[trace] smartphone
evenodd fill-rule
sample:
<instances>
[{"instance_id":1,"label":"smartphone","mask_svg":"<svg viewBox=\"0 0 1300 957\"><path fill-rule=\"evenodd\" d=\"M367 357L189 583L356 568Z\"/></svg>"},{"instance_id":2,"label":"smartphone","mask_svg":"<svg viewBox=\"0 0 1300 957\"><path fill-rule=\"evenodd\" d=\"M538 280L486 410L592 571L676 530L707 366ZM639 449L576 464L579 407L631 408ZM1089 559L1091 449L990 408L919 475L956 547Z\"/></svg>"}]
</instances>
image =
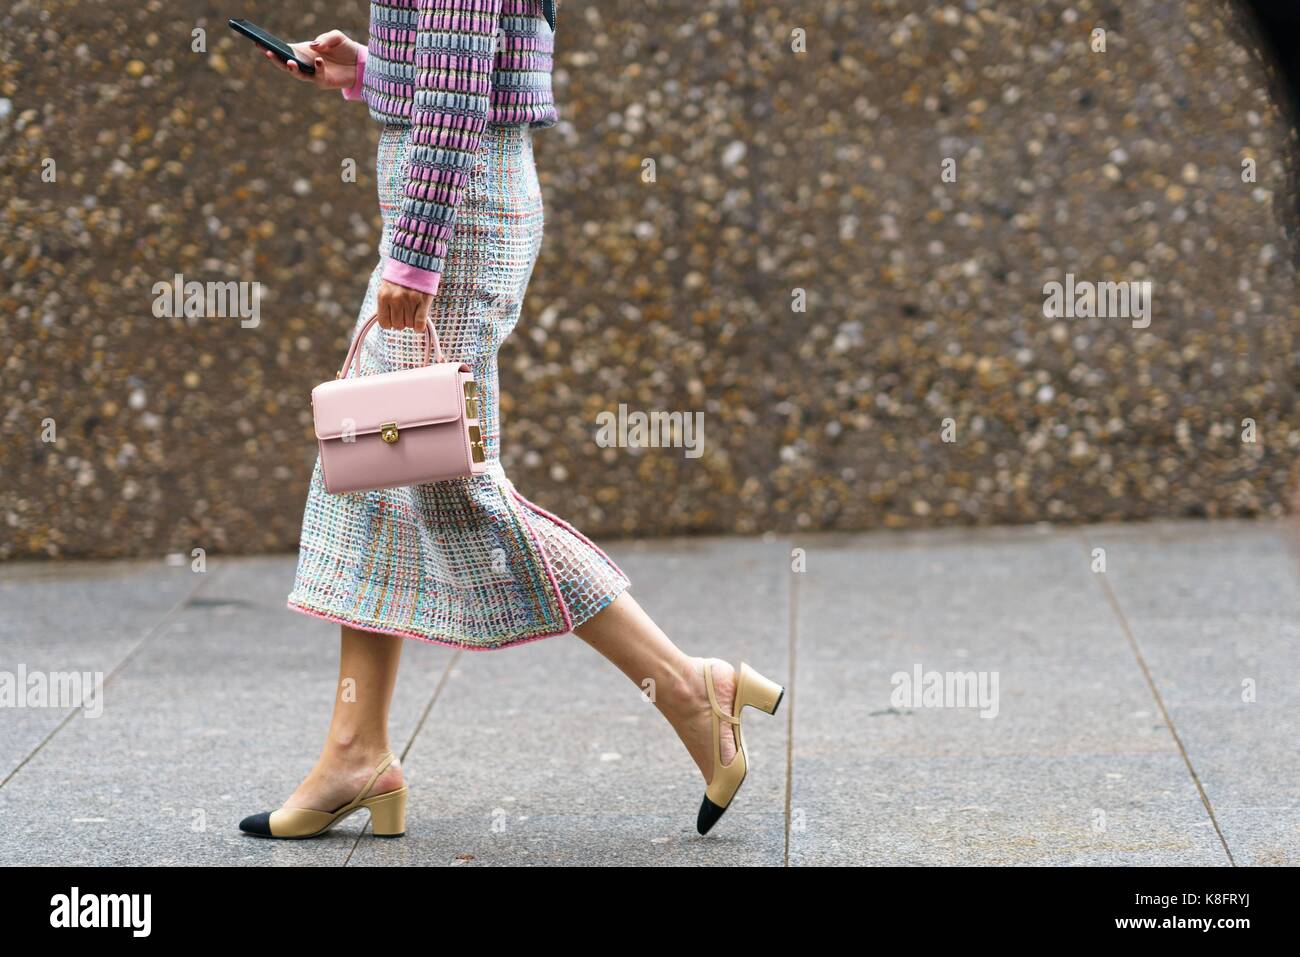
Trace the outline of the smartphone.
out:
<instances>
[{"instance_id":1,"label":"smartphone","mask_svg":"<svg viewBox=\"0 0 1300 957\"><path fill-rule=\"evenodd\" d=\"M302 72L309 75L316 73L314 65L299 58L288 44L247 20L230 18L228 22L231 28L254 41L257 45L269 50L282 62L286 64L292 59Z\"/></svg>"}]
</instances>

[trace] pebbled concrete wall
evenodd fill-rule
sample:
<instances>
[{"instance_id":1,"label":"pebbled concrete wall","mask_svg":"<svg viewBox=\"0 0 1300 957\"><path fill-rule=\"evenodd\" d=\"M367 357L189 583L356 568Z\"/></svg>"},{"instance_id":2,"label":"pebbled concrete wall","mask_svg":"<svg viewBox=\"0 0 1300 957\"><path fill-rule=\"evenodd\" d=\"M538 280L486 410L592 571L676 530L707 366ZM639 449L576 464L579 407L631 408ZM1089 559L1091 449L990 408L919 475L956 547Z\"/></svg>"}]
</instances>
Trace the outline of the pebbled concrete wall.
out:
<instances>
[{"instance_id":1,"label":"pebbled concrete wall","mask_svg":"<svg viewBox=\"0 0 1300 957\"><path fill-rule=\"evenodd\" d=\"M888 2L600 2L561 7L556 82L563 123L535 139L549 216L546 241L519 330L503 351L505 464L522 491L596 536L1272 514L1282 512L1297 450L1295 246L1286 233L1297 139L1243 15L1225 0ZM377 129L362 106L285 81L225 27L226 7L209 3L17 1L0 14L0 558L293 549L313 452L308 390L337 366L375 254L378 226L373 169ZM179 273L189 280L261 283L261 320L156 318L153 287ZM601 415L618 410L703 413L704 450L604 448L595 440ZM1045 286L1070 274L1079 282L1151 282L1151 319L1044 316ZM284 0L242 13L296 39L336 26L364 38L367 9L361 0ZM206 29L206 52L193 51L194 29Z\"/></svg>"}]
</instances>

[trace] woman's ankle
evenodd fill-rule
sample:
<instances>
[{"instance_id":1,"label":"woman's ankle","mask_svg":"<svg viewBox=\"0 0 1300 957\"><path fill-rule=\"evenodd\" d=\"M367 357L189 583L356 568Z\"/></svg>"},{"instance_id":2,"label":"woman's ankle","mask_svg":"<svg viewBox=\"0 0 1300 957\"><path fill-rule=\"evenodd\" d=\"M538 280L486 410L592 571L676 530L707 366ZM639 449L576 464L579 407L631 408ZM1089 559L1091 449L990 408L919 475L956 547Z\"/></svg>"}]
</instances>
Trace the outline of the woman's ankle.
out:
<instances>
[{"instance_id":1,"label":"woman's ankle","mask_svg":"<svg viewBox=\"0 0 1300 957\"><path fill-rule=\"evenodd\" d=\"M702 677L702 659L683 655L681 660L670 665L657 687L656 703L662 713L670 720L689 717L699 709L700 695L705 692Z\"/></svg>"},{"instance_id":2,"label":"woman's ankle","mask_svg":"<svg viewBox=\"0 0 1300 957\"><path fill-rule=\"evenodd\" d=\"M322 757L331 762L348 765L363 764L378 764L392 751L386 737L365 736L346 731L331 730L322 751Z\"/></svg>"}]
</instances>

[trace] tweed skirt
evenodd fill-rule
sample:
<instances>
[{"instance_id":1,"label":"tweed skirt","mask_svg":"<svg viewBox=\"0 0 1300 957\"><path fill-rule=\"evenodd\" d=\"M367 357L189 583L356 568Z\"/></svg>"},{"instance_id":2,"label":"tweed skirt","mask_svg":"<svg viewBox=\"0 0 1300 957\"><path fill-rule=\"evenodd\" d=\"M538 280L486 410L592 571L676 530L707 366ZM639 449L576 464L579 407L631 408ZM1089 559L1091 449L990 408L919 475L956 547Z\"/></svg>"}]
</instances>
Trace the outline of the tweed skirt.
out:
<instances>
[{"instance_id":1,"label":"tweed skirt","mask_svg":"<svg viewBox=\"0 0 1300 957\"><path fill-rule=\"evenodd\" d=\"M497 649L569 631L611 603L630 583L611 559L571 525L528 501L515 488L502 468L497 350L520 319L522 301L543 237L543 211L529 127L489 125L477 153L430 315L447 357L471 364L478 384L487 471L480 476L394 489L340 494L326 492L318 458L308 492L290 608L358 628L469 649ZM411 128L386 125L381 135L377 166L380 204L384 223L377 262L357 318L358 326L375 311L383 260L402 201ZM373 329L361 349L361 374L393 371L421 364L423 337L411 331Z\"/></svg>"}]
</instances>

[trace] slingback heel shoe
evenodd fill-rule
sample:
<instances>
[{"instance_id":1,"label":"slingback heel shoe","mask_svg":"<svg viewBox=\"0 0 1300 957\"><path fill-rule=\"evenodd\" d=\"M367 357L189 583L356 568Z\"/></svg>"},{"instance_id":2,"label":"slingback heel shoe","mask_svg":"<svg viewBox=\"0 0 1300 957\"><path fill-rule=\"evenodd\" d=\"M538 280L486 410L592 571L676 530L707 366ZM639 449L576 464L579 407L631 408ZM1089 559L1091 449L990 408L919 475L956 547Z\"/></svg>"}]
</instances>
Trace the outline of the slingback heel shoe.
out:
<instances>
[{"instance_id":1,"label":"slingback heel shoe","mask_svg":"<svg viewBox=\"0 0 1300 957\"><path fill-rule=\"evenodd\" d=\"M713 717L713 745L714 773L707 786L697 819L697 831L702 835L707 834L727 809L746 776L748 767L747 755L741 731L741 711L747 705L774 715L784 695L785 689L742 662L738 671L732 713L728 714L718 706L710 661L704 662L704 676ZM736 752L730 764L723 765L721 758L721 726L724 721L732 725Z\"/></svg>"},{"instance_id":2,"label":"slingback heel shoe","mask_svg":"<svg viewBox=\"0 0 1300 957\"><path fill-rule=\"evenodd\" d=\"M240 829L246 833L261 837L283 839L302 839L320 836L349 815L363 808L369 810L373 833L381 837L401 837L405 832L405 813L408 794L407 787L372 796L368 795L380 776L397 758L390 752L380 764L356 798L332 812L301 808L282 808L269 812L263 812L246 817L239 824Z\"/></svg>"}]
</instances>

